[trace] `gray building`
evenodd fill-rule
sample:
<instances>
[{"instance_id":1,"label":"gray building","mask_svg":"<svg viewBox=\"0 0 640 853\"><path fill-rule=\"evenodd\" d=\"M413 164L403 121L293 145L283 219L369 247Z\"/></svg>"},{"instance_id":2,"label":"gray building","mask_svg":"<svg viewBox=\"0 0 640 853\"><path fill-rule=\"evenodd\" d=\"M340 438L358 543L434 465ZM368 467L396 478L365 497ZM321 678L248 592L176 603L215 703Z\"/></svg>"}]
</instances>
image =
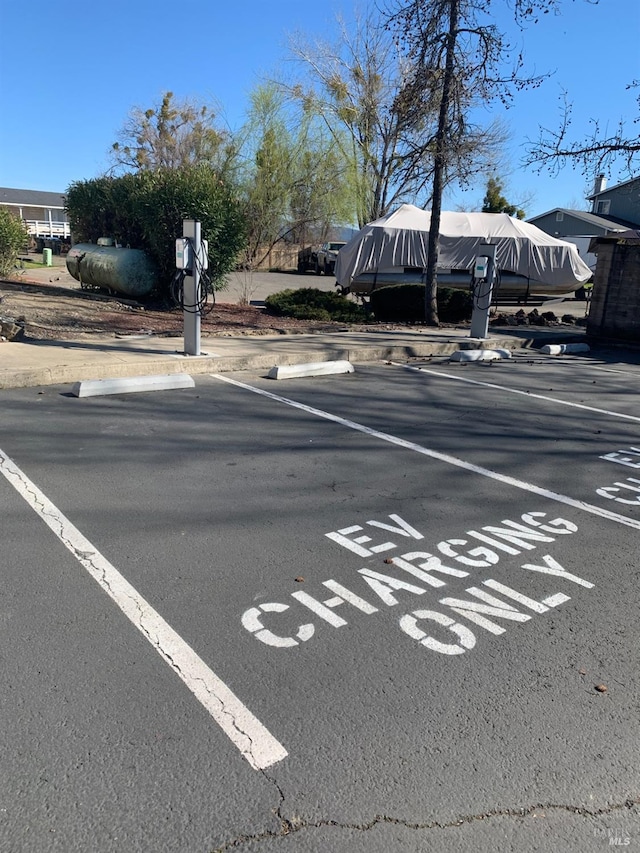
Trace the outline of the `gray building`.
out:
<instances>
[{"instance_id":1,"label":"gray building","mask_svg":"<svg viewBox=\"0 0 640 853\"><path fill-rule=\"evenodd\" d=\"M592 213L609 218L615 221L624 223L630 228L636 228L640 226L640 176L609 188L608 189L603 176L599 176L593 194L588 197L592 204Z\"/></svg>"},{"instance_id":2,"label":"gray building","mask_svg":"<svg viewBox=\"0 0 640 853\"><path fill-rule=\"evenodd\" d=\"M558 207L526 220L550 235L574 243L577 247L581 256L593 271L595 270L596 256L588 251L591 239L595 237L603 237L632 228L640 227L640 176L610 188L606 188L606 179L601 174L596 181L594 192L588 199L591 203L591 212L562 208Z\"/></svg>"}]
</instances>

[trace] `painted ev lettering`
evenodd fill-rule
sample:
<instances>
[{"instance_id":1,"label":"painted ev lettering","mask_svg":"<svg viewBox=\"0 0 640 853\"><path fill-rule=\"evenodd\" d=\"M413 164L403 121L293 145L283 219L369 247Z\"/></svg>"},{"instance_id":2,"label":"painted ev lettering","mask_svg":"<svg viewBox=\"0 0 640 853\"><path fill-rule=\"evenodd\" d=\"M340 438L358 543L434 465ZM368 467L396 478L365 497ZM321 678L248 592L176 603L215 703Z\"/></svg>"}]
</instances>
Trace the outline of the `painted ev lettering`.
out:
<instances>
[{"instance_id":1,"label":"painted ev lettering","mask_svg":"<svg viewBox=\"0 0 640 853\"><path fill-rule=\"evenodd\" d=\"M543 531L557 535L571 534L577 532L577 525L565 519L559 518L551 520L546 524L536 520L538 518L545 518L547 513L541 512L524 513L521 518L526 524L534 527L538 527Z\"/></svg>"},{"instance_id":2,"label":"painted ev lettering","mask_svg":"<svg viewBox=\"0 0 640 853\"><path fill-rule=\"evenodd\" d=\"M473 567L488 567L495 564L499 561L499 556L493 551L484 547L479 547L471 549L468 553L471 556L466 556L455 550L452 546L464 546L468 544L468 540L462 539L450 539L438 544L438 548L444 555L453 559L465 565ZM481 559L472 559L474 558L483 558Z\"/></svg>"},{"instance_id":3,"label":"painted ev lettering","mask_svg":"<svg viewBox=\"0 0 640 853\"><path fill-rule=\"evenodd\" d=\"M381 599L387 606L392 606L398 603L397 598L392 594L391 590L405 590L414 594L419 595L425 594L426 590L413 584L408 583L392 576L380 573L365 568L359 570L359 574L363 576L364 580Z\"/></svg>"},{"instance_id":4,"label":"painted ev lettering","mask_svg":"<svg viewBox=\"0 0 640 853\"><path fill-rule=\"evenodd\" d=\"M640 448L634 447L627 448L629 449L609 453L599 457L600 459L617 463L626 466L638 469L640 469Z\"/></svg>"},{"instance_id":5,"label":"painted ev lettering","mask_svg":"<svg viewBox=\"0 0 640 853\"><path fill-rule=\"evenodd\" d=\"M436 544L435 549L446 558L447 566L437 554L426 551L407 551L398 556L384 559L390 573L382 573L367 567L357 569L353 579L367 586L366 598L334 579L325 580L321 584L333 594L328 599L300 589L290 593L291 599L317 617L314 623L302 623L295 634L288 636L286 629L279 634L262 624L263 615L286 612L291 605L273 602L250 608L242 615L242 625L256 638L267 645L278 648L292 648L314 636L321 621L336 629L348 624L347 616L372 615L380 611L368 599L374 594L379 605L396 606L409 595L421 596L469 577L470 571L449 565L456 562L471 570L495 565L505 556L535 550L538 543L553 542L557 536L575 533L578 528L574 523L562 518L548 519L546 513L537 511L523 514L519 521L503 520L500 526L487 525L477 530L467 530L463 538L451 538ZM555 592L539 601L490 577L466 588L466 597L447 595L436 602L442 609L422 608L400 617L399 624L403 633L432 651L449 655L460 655L476 646L476 636L466 621L496 636L504 634L509 623L525 623L570 600L564 592ZM373 520L364 523L370 533L382 530L390 534L394 541L373 542L362 525L352 525L324 535L358 556L372 556L396 548L403 539L422 540L424 535L397 515L388 515L390 522ZM536 562L521 564L520 569L545 575L591 589L592 583L566 570L550 554L542 554ZM343 605L350 605L352 609L334 612Z\"/></svg>"},{"instance_id":6,"label":"painted ev lettering","mask_svg":"<svg viewBox=\"0 0 640 853\"><path fill-rule=\"evenodd\" d=\"M615 482L613 486L603 487L596 490L596 494L602 497L616 501L616 502L628 505L635 505L640 504L640 479L629 477L625 481ZM632 496L625 497L625 492L621 492L622 489L637 493Z\"/></svg>"},{"instance_id":7,"label":"painted ev lettering","mask_svg":"<svg viewBox=\"0 0 640 853\"><path fill-rule=\"evenodd\" d=\"M640 505L640 479L629 477L622 481L616 482L611 486L607 486L596 489L596 493L601 497L626 505ZM640 448L632 446L624 450L614 451L598 457L601 459L636 469L640 469ZM636 494L628 494L629 491Z\"/></svg>"},{"instance_id":8,"label":"painted ev lettering","mask_svg":"<svg viewBox=\"0 0 640 853\"><path fill-rule=\"evenodd\" d=\"M265 628L260 619L262 613L276 612L281 613L289 609L289 605L275 602L263 604L256 608L251 608L242 615L242 623L245 628L256 636L261 642L274 647L284 648L298 645L299 641L305 641L311 638L315 631L313 624L309 623L300 626L296 635L298 639L291 637L282 637Z\"/></svg>"},{"instance_id":9,"label":"painted ev lettering","mask_svg":"<svg viewBox=\"0 0 640 853\"><path fill-rule=\"evenodd\" d=\"M412 552L403 554L401 557L393 557L393 564L406 571L431 586L436 587L446 586L446 582L433 576L430 572L436 572L455 577L467 577L469 573L455 568L448 567L443 565L439 557L430 554L425 552ZM414 560L422 560L417 566L412 565Z\"/></svg>"},{"instance_id":10,"label":"painted ev lettering","mask_svg":"<svg viewBox=\"0 0 640 853\"><path fill-rule=\"evenodd\" d=\"M353 533L360 533L364 529L359 525L353 525L325 534L328 538L340 545L352 551L361 557L368 557L372 555L394 549L398 546L393 542L388 541L365 548L364 545L372 541L371 536L363 535L353 537ZM397 515L392 514L388 516L395 524L394 526L374 520L366 522L368 526L391 532L396 535L404 537L409 537L419 540L424 536Z\"/></svg>"},{"instance_id":11,"label":"painted ev lettering","mask_svg":"<svg viewBox=\"0 0 640 853\"><path fill-rule=\"evenodd\" d=\"M477 587L470 587L465 591L470 595L479 599L483 603L447 597L439 600L440 604L450 607L453 611L496 635L504 633L506 629L485 617L489 615L499 618L521 622L529 621L532 616L520 612L514 607L490 595Z\"/></svg>"},{"instance_id":12,"label":"painted ev lettering","mask_svg":"<svg viewBox=\"0 0 640 853\"><path fill-rule=\"evenodd\" d=\"M588 589L592 589L594 584L568 572L561 566L549 555L543 555L544 566L532 564L524 564L522 568L532 571L551 575L565 579L573 582Z\"/></svg>"},{"instance_id":13,"label":"painted ev lettering","mask_svg":"<svg viewBox=\"0 0 640 853\"><path fill-rule=\"evenodd\" d=\"M476 643L475 635L469 629L445 615L436 611L426 610L419 610L404 616L400 620L400 627L410 637L417 640L427 648L440 653L450 655L459 655L474 647ZM458 637L458 643L445 643L427 635L425 631L418 627L418 620L429 620L448 629Z\"/></svg>"},{"instance_id":14,"label":"painted ev lettering","mask_svg":"<svg viewBox=\"0 0 640 853\"><path fill-rule=\"evenodd\" d=\"M454 655L462 654L476 645L476 637L470 629L439 611L421 610L401 618L399 623L402 630L411 637L418 640L429 649L443 654ZM466 592L480 601L471 601L453 598L441 598L438 603L495 635L502 635L506 629L486 617L487 615L518 622L525 622L533 618L528 614L522 613L511 605L498 599L476 587L469 587ZM494 580L488 579L483 584L535 612L541 614L571 599L563 593L557 593L538 602L521 593ZM448 628L460 637L459 644L445 643L428 636L417 625L417 619L428 619Z\"/></svg>"}]
</instances>

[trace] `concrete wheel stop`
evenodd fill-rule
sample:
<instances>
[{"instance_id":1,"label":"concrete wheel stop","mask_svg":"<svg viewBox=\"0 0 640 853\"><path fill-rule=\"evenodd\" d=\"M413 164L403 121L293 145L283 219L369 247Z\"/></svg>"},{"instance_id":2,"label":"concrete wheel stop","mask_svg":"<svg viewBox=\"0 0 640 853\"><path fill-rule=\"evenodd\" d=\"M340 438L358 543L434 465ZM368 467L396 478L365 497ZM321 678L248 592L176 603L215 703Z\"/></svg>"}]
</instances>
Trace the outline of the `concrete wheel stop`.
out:
<instances>
[{"instance_id":1,"label":"concrete wheel stop","mask_svg":"<svg viewBox=\"0 0 640 853\"><path fill-rule=\"evenodd\" d=\"M189 374L176 374L174 375L156 375L106 379L77 381L72 387L71 394L76 397L83 397L168 390L191 388L195 387L195 382Z\"/></svg>"},{"instance_id":2,"label":"concrete wheel stop","mask_svg":"<svg viewBox=\"0 0 640 853\"><path fill-rule=\"evenodd\" d=\"M268 378L280 380L282 379L321 376L336 374L353 373L354 369L353 365L348 361L344 360L330 361L272 367L268 374Z\"/></svg>"},{"instance_id":3,"label":"concrete wheel stop","mask_svg":"<svg viewBox=\"0 0 640 853\"><path fill-rule=\"evenodd\" d=\"M490 361L512 358L512 354L510 350L504 349L463 349L452 353L449 360L452 362L467 362Z\"/></svg>"}]
</instances>

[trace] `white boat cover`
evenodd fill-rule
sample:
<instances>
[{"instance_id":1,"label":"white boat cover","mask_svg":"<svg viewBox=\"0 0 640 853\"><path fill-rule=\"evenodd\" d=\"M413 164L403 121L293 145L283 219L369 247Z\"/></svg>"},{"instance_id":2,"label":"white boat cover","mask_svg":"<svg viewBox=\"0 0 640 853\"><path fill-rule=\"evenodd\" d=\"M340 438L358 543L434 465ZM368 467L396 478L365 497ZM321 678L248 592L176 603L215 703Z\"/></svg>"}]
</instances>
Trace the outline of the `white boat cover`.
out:
<instances>
[{"instance_id":1,"label":"white boat cover","mask_svg":"<svg viewBox=\"0 0 640 853\"><path fill-rule=\"evenodd\" d=\"M501 273L510 272L553 287L581 284L591 279L592 272L580 257L575 245L550 236L533 225L513 218L507 214L454 212L442 211L441 216L438 269L471 270L482 243L496 244L496 265ZM336 280L342 287L348 287L359 274L409 267L426 269L431 212L405 203L395 211L366 225L339 251L335 269Z\"/></svg>"}]
</instances>

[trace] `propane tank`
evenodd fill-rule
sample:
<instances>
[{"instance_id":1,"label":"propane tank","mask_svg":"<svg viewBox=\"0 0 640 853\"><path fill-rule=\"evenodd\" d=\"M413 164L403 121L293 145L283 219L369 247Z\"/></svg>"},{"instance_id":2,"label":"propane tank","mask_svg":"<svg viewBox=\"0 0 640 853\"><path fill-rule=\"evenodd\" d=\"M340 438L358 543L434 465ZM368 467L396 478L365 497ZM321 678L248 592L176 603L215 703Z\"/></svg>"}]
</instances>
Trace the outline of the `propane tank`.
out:
<instances>
[{"instance_id":1,"label":"propane tank","mask_svg":"<svg viewBox=\"0 0 640 853\"><path fill-rule=\"evenodd\" d=\"M153 289L156 283L156 275L152 263L143 250L82 243L72 247L67 254L66 263L68 272L83 285L105 288L130 297L140 297L148 295Z\"/></svg>"}]
</instances>

